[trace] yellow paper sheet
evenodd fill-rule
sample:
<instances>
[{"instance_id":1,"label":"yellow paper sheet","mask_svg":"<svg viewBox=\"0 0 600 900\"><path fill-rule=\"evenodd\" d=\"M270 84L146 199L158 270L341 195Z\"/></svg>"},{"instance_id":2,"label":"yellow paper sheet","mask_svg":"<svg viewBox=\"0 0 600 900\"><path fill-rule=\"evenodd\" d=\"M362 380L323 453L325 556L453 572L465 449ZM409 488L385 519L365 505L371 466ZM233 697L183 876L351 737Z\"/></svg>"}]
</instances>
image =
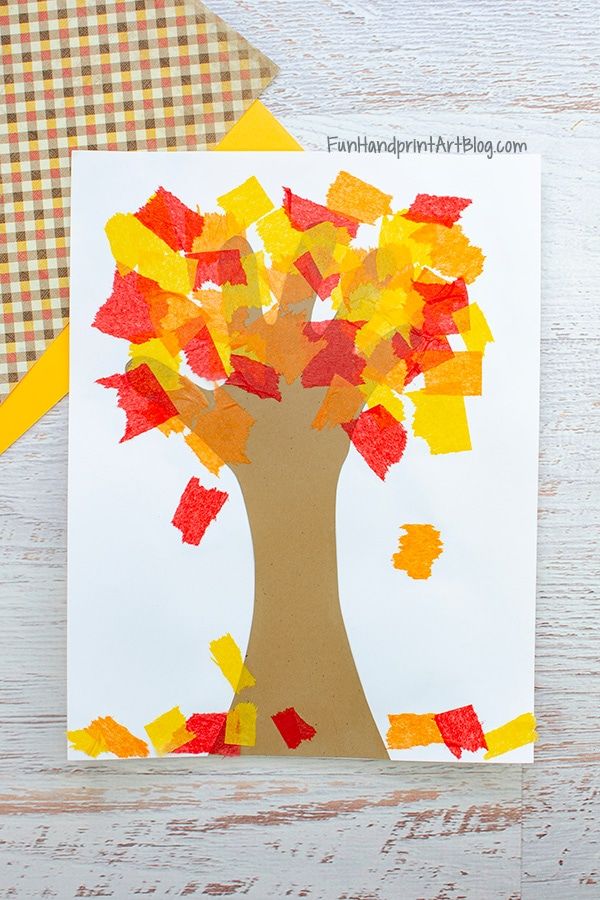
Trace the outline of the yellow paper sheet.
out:
<instances>
[{"instance_id":1,"label":"yellow paper sheet","mask_svg":"<svg viewBox=\"0 0 600 900\"><path fill-rule=\"evenodd\" d=\"M69 326L54 340L25 376L0 405L0 454L9 447L59 401L68 393L69 351ZM260 101L255 101L217 146L215 150L236 151L276 150L281 151L302 149L296 141L263 105Z\"/></svg>"},{"instance_id":2,"label":"yellow paper sheet","mask_svg":"<svg viewBox=\"0 0 600 900\"><path fill-rule=\"evenodd\" d=\"M69 380L69 330L68 325L50 344L19 383L0 405L0 454L10 446L61 399L67 394Z\"/></svg>"}]
</instances>

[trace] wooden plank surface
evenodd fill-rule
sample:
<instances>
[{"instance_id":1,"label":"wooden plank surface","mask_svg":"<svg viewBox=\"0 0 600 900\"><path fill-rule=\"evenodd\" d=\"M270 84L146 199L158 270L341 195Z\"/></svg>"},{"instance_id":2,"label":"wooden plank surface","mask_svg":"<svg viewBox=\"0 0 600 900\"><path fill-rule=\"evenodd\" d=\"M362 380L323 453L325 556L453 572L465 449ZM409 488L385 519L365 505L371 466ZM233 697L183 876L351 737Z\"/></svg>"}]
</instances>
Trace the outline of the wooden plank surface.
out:
<instances>
[{"instance_id":1,"label":"wooden plank surface","mask_svg":"<svg viewBox=\"0 0 600 900\"><path fill-rule=\"evenodd\" d=\"M347 761L225 760L190 764L183 760L66 765L64 748L66 664L66 400L0 459L0 897L232 896L338 898L342 900L517 900L583 900L600 897L600 711L598 557L600 514L600 298L597 286L599 185L598 38L595 3L436 3L363 0L213 0L211 7L279 63L281 71L264 100L306 147L324 148L327 133L410 136L469 134L526 140L531 151L543 153L543 258L542 381L536 703L541 737L533 767L417 765Z\"/></svg>"}]
</instances>

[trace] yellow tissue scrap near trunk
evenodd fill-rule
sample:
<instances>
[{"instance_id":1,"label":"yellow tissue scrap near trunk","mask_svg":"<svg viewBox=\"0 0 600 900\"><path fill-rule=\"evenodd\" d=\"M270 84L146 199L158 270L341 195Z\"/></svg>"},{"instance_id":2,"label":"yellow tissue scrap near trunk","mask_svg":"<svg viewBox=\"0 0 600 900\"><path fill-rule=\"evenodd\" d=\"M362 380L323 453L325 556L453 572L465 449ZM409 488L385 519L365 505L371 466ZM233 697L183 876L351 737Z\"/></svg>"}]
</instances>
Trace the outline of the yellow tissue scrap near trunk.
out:
<instances>
[{"instance_id":1,"label":"yellow tissue scrap near trunk","mask_svg":"<svg viewBox=\"0 0 600 900\"><path fill-rule=\"evenodd\" d=\"M497 728L485 733L485 739L489 751L484 756L484 760L496 757L519 747L524 746L537 740L536 723L534 715L530 713L525 713Z\"/></svg>"},{"instance_id":2,"label":"yellow tissue scrap near trunk","mask_svg":"<svg viewBox=\"0 0 600 900\"><path fill-rule=\"evenodd\" d=\"M210 642L210 649L213 661L217 664L236 693L245 688L255 686L256 680L244 664L240 649L231 634L227 633L221 637Z\"/></svg>"},{"instance_id":3,"label":"yellow tissue scrap near trunk","mask_svg":"<svg viewBox=\"0 0 600 900\"><path fill-rule=\"evenodd\" d=\"M133 214L119 214L113 216L107 223L105 228L114 258L120 266L124 266L131 270L137 270L139 274L154 281L164 290L186 295L192 289L195 261L190 261L170 248L166 243L138 220Z\"/></svg>"},{"instance_id":4,"label":"yellow tissue scrap near trunk","mask_svg":"<svg viewBox=\"0 0 600 900\"><path fill-rule=\"evenodd\" d=\"M185 717L177 705L144 727L154 747L159 755L163 755L172 751L194 739L197 735L187 730Z\"/></svg>"},{"instance_id":5,"label":"yellow tissue scrap near trunk","mask_svg":"<svg viewBox=\"0 0 600 900\"><path fill-rule=\"evenodd\" d=\"M242 184L218 198L218 202L222 209L234 216L244 228L256 221L272 209L274 205L255 176L251 176Z\"/></svg>"},{"instance_id":6,"label":"yellow tissue scrap near trunk","mask_svg":"<svg viewBox=\"0 0 600 900\"><path fill-rule=\"evenodd\" d=\"M257 712L255 704L248 702L239 702L227 715L225 737L225 743L230 744L244 746L254 746L256 742L256 722Z\"/></svg>"},{"instance_id":7,"label":"yellow tissue scrap near trunk","mask_svg":"<svg viewBox=\"0 0 600 900\"><path fill-rule=\"evenodd\" d=\"M464 399L462 396L442 395L434 395L416 391L405 394L413 401L415 408L413 423L413 431L415 436L424 438L428 444L432 454L446 453L464 451L472 449Z\"/></svg>"}]
</instances>

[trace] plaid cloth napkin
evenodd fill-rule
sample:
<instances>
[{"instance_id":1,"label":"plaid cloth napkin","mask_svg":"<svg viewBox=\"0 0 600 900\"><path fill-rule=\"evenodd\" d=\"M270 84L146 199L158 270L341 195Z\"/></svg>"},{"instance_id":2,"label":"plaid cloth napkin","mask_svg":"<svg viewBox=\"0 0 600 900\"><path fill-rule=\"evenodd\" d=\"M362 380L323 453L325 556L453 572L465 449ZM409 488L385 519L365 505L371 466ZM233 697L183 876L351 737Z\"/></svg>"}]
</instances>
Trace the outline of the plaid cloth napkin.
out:
<instances>
[{"instance_id":1,"label":"plaid cloth napkin","mask_svg":"<svg viewBox=\"0 0 600 900\"><path fill-rule=\"evenodd\" d=\"M74 148L130 150L201 149L218 141L271 81L278 67L217 17L195 0L105 0L0 0L1 75L5 91L0 110L0 402L67 323L68 311L68 255L70 150Z\"/></svg>"}]
</instances>

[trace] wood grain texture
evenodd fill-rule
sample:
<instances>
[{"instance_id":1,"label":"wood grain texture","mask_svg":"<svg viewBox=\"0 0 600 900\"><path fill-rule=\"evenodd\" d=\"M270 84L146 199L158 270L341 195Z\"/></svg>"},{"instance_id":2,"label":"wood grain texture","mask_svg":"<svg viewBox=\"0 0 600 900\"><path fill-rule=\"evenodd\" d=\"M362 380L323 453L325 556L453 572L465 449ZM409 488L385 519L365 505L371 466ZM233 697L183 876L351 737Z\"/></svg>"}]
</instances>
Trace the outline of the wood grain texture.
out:
<instances>
[{"instance_id":1,"label":"wood grain texture","mask_svg":"<svg viewBox=\"0 0 600 900\"><path fill-rule=\"evenodd\" d=\"M302 0L214 0L212 8L230 22L280 66L280 73L263 97L276 115L292 111L312 113L318 110L342 114L380 110L439 110L491 112L517 110L555 112L600 109L597 5L591 0L579 0L567 5L561 0L511 2L507 0L436 0Z\"/></svg>"},{"instance_id":2,"label":"wood grain texture","mask_svg":"<svg viewBox=\"0 0 600 900\"><path fill-rule=\"evenodd\" d=\"M541 418L536 708L541 737L533 767L419 765L377 762L255 759L71 764L65 762L66 612L66 450L67 404L65 400L0 459L0 898L229 896L325 898L329 900L518 900L596 900L600 895L600 709L598 557L600 530L600 296L598 292L598 211L600 207L597 26L595 4L451 2L435 4L357 0L213 0L211 7L279 63L281 72L264 99L305 147L324 148L326 133L423 136L460 133L527 140L530 150L543 153L542 413Z\"/></svg>"}]
</instances>

